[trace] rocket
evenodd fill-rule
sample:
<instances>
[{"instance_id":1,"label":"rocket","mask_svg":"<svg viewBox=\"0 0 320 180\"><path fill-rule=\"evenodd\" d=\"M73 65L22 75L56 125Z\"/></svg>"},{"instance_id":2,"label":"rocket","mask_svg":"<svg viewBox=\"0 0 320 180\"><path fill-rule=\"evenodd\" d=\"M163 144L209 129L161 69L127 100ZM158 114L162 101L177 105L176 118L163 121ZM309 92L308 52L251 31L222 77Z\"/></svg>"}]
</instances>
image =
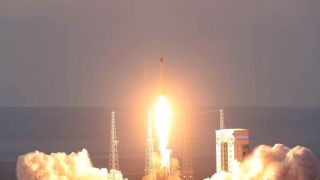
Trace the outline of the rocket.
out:
<instances>
[{"instance_id":1,"label":"rocket","mask_svg":"<svg viewBox=\"0 0 320 180\"><path fill-rule=\"evenodd\" d=\"M164 60L162 56L160 59L160 93L161 95L165 95L165 91L164 87L165 89L165 85L164 82L165 84L164 77Z\"/></svg>"}]
</instances>

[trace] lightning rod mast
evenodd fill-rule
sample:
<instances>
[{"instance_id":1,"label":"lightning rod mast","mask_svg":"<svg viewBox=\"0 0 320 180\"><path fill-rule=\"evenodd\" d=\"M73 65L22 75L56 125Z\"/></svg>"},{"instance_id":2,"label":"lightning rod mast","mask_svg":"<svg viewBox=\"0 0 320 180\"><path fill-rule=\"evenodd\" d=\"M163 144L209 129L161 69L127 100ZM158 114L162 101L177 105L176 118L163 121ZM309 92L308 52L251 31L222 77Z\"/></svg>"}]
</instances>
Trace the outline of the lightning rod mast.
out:
<instances>
[{"instance_id":1,"label":"lightning rod mast","mask_svg":"<svg viewBox=\"0 0 320 180\"><path fill-rule=\"evenodd\" d=\"M220 116L220 129L225 129L224 120L224 113L222 107L220 110L219 108Z\"/></svg>"}]
</instances>

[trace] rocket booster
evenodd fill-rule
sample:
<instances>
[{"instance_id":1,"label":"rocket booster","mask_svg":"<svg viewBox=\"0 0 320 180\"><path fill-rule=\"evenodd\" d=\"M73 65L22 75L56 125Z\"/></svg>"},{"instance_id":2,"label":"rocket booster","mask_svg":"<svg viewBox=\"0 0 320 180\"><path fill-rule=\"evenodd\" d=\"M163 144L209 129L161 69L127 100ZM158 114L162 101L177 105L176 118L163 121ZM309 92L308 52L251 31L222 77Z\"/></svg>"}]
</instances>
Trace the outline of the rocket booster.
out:
<instances>
[{"instance_id":1,"label":"rocket booster","mask_svg":"<svg viewBox=\"0 0 320 180\"><path fill-rule=\"evenodd\" d=\"M164 60L162 56L160 59L160 91L161 95L164 95L165 93L165 91L164 87L165 89L165 85L164 82L165 84L164 77Z\"/></svg>"}]
</instances>

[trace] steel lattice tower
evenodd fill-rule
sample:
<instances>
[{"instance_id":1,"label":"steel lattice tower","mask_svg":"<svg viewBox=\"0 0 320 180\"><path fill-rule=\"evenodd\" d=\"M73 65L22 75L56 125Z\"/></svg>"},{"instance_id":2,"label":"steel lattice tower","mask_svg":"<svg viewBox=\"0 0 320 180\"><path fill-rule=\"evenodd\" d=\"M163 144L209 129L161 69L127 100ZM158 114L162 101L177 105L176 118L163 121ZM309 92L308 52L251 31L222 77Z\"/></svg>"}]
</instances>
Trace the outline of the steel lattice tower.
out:
<instances>
[{"instance_id":1,"label":"steel lattice tower","mask_svg":"<svg viewBox=\"0 0 320 180\"><path fill-rule=\"evenodd\" d=\"M109 170L119 170L118 152L117 147L117 146L119 142L116 136L115 118L115 111L112 111L111 114L111 125L110 142L109 160Z\"/></svg>"},{"instance_id":2,"label":"steel lattice tower","mask_svg":"<svg viewBox=\"0 0 320 180\"><path fill-rule=\"evenodd\" d=\"M153 127L152 119L152 115L151 111L148 111L148 122L147 127L146 144L146 151L145 168L145 176L146 176L148 180L155 180L156 178L156 176L154 170L154 160L153 143L153 138L152 125Z\"/></svg>"},{"instance_id":3,"label":"steel lattice tower","mask_svg":"<svg viewBox=\"0 0 320 180\"><path fill-rule=\"evenodd\" d=\"M194 179L193 174L192 160L191 156L190 145L189 126L189 121L187 118L186 121L184 124L184 128L183 146L182 165L182 179L187 180L192 180Z\"/></svg>"}]
</instances>

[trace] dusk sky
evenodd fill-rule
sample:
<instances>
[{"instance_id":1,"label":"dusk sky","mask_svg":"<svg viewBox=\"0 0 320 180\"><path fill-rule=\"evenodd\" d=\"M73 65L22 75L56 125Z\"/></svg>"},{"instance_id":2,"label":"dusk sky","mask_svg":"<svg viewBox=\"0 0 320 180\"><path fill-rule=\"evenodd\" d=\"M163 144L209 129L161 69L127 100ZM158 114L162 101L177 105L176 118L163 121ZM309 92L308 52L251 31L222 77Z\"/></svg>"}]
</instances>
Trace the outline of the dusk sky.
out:
<instances>
[{"instance_id":1,"label":"dusk sky","mask_svg":"<svg viewBox=\"0 0 320 180\"><path fill-rule=\"evenodd\" d=\"M36 0L23 1L3 0L0 3L0 106L122 106L137 106L155 96L158 89L159 59L162 55L165 59L166 83L167 93L173 97L197 105L272 106L320 106L320 0L224 0L220 1L210 0L118 1L98 0L56 0L52 1Z\"/></svg>"}]
</instances>

